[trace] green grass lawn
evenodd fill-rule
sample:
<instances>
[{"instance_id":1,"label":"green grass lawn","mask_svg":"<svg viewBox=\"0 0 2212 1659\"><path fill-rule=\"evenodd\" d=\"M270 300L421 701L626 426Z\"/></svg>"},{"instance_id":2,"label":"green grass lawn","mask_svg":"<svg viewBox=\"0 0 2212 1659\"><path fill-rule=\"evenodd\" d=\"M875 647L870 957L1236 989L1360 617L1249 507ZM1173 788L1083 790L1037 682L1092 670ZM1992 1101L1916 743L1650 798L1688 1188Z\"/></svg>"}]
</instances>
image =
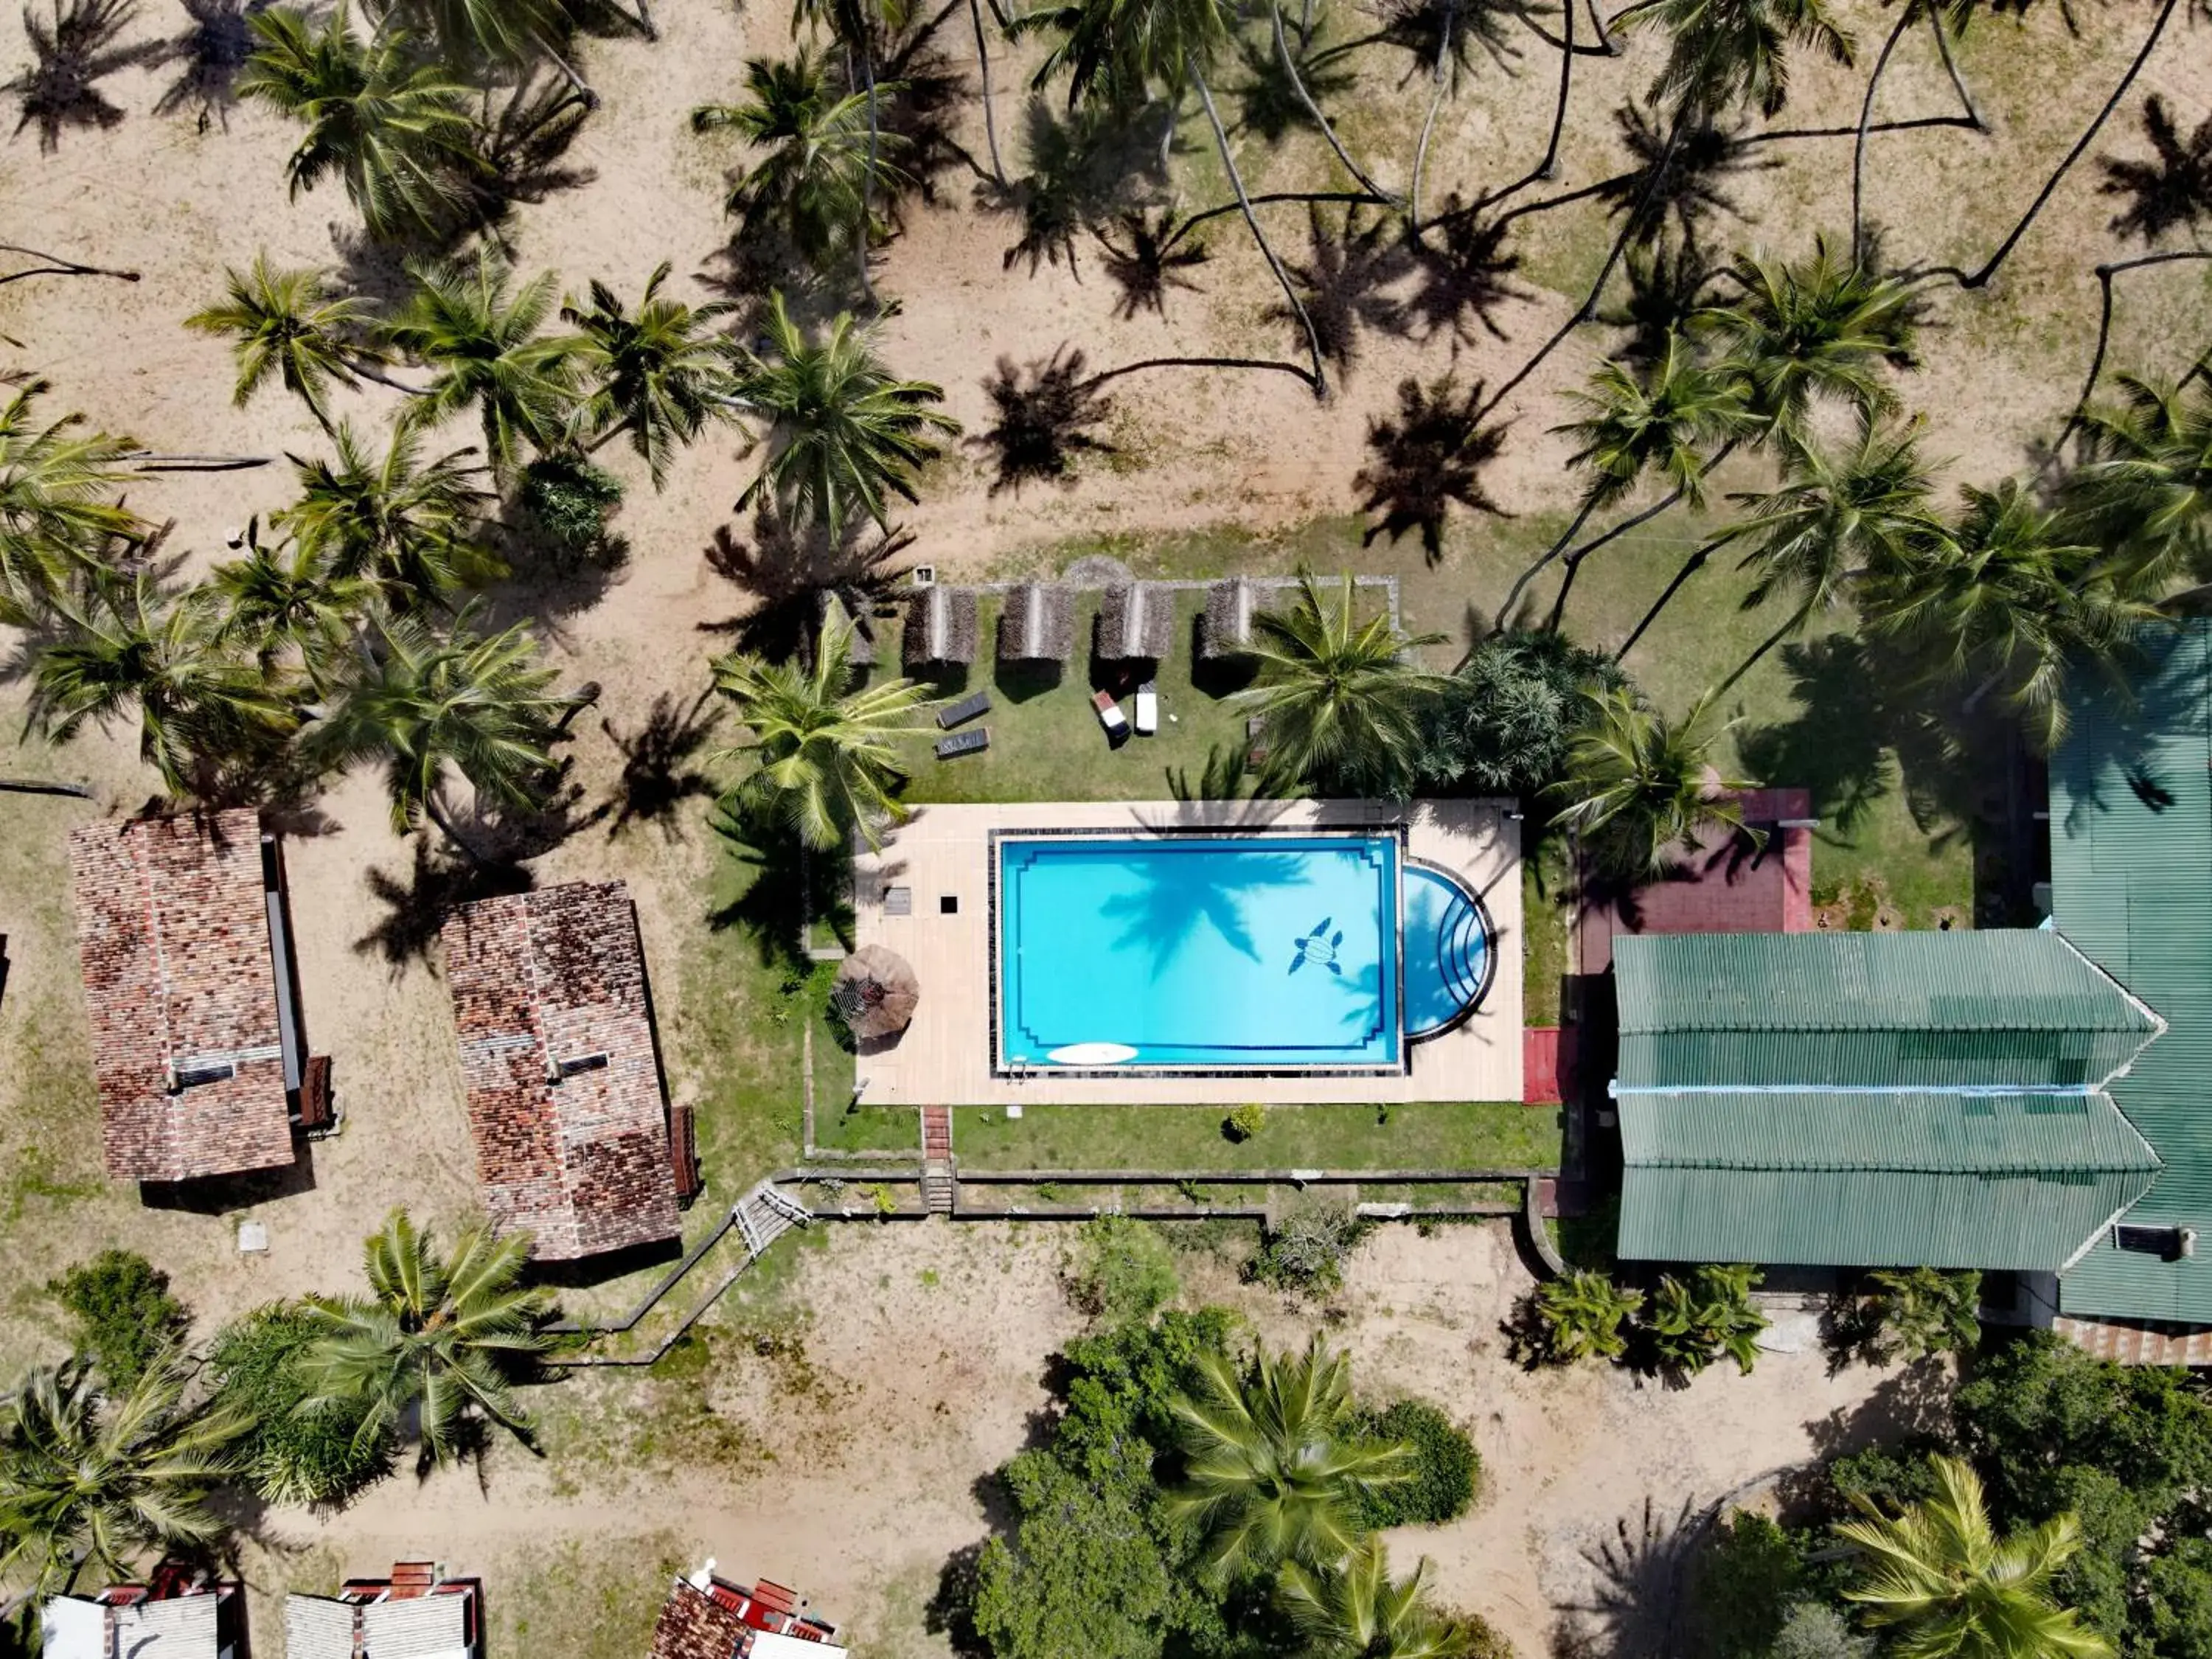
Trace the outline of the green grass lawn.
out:
<instances>
[{"instance_id":1,"label":"green grass lawn","mask_svg":"<svg viewBox=\"0 0 2212 1659\"><path fill-rule=\"evenodd\" d=\"M1222 1132L1226 1112L1222 1107L1030 1106L1013 1121L995 1108L960 1109L954 1112L954 1149L963 1167L981 1169L1127 1168L1220 1170L1301 1168L1511 1170L1557 1167L1559 1152L1559 1113L1555 1108L1477 1103L1422 1103L1382 1107L1368 1105L1273 1105L1260 1133L1235 1143Z\"/></svg>"}]
</instances>

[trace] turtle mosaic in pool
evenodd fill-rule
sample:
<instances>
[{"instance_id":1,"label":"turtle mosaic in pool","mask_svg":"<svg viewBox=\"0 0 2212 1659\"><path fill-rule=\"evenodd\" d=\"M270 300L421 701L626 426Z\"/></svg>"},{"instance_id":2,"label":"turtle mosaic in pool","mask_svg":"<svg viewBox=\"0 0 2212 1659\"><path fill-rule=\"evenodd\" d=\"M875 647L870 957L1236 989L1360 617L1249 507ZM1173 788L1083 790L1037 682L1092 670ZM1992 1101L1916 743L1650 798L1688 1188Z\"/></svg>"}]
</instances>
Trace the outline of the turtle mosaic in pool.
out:
<instances>
[{"instance_id":1,"label":"turtle mosaic in pool","mask_svg":"<svg viewBox=\"0 0 2212 1659\"><path fill-rule=\"evenodd\" d=\"M1395 833L1259 833L1121 836L994 835L996 969L994 1070L1398 1073L1407 1069L1408 1044L1450 1028L1478 1004L1491 976L1491 927L1480 900L1453 877L1407 859Z\"/></svg>"}]
</instances>

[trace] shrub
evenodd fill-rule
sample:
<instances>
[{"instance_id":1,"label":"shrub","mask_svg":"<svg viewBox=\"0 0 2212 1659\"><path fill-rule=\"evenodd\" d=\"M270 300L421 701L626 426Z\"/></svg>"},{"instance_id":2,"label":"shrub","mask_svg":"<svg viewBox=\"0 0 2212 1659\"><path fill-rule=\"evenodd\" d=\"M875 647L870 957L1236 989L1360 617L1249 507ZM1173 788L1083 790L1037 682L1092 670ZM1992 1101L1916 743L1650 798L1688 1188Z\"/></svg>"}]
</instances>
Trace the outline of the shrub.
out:
<instances>
[{"instance_id":1,"label":"shrub","mask_svg":"<svg viewBox=\"0 0 2212 1659\"><path fill-rule=\"evenodd\" d=\"M1124 1216L1109 1214L1087 1221L1079 1231L1074 1257L1064 1282L1071 1301L1083 1312L1116 1323L1144 1321L1177 1296L1181 1287L1168 1245L1153 1225Z\"/></svg>"},{"instance_id":2,"label":"shrub","mask_svg":"<svg viewBox=\"0 0 2212 1659\"><path fill-rule=\"evenodd\" d=\"M1443 1650L1466 1659L1515 1659L1515 1651L1510 1641L1479 1614L1453 1612L1445 1615L1444 1625L1456 1644Z\"/></svg>"},{"instance_id":3,"label":"shrub","mask_svg":"<svg viewBox=\"0 0 2212 1659\"><path fill-rule=\"evenodd\" d=\"M362 1443L361 1431L372 1408L368 1402L305 1405L312 1392L299 1361L322 1328L296 1307L277 1303L261 1308L217 1333L209 1358L217 1408L235 1408L254 1425L240 1447L246 1476L261 1497L275 1504L341 1503L382 1476L390 1466L390 1446L382 1436Z\"/></svg>"},{"instance_id":4,"label":"shrub","mask_svg":"<svg viewBox=\"0 0 2212 1659\"><path fill-rule=\"evenodd\" d=\"M1644 1304L1643 1293L1618 1286L1603 1273L1578 1270L1562 1279L1540 1283L1522 1303L1510 1335L1514 1358L1528 1364L1568 1364L1587 1358L1618 1358L1626 1349L1628 1327Z\"/></svg>"},{"instance_id":5,"label":"shrub","mask_svg":"<svg viewBox=\"0 0 2212 1659\"><path fill-rule=\"evenodd\" d=\"M1343 1262L1368 1228L1349 1211L1322 1201L1291 1207L1266 1231L1261 1248L1248 1266L1246 1276L1253 1281L1305 1295L1328 1295L1341 1287Z\"/></svg>"},{"instance_id":6,"label":"shrub","mask_svg":"<svg viewBox=\"0 0 2212 1659\"><path fill-rule=\"evenodd\" d=\"M531 462L523 471L520 495L521 505L559 555L572 556L596 550L605 538L607 522L623 499L623 486L614 476L582 458L548 454Z\"/></svg>"},{"instance_id":7,"label":"shrub","mask_svg":"<svg viewBox=\"0 0 2212 1659\"><path fill-rule=\"evenodd\" d=\"M1267 1108L1261 1103L1248 1103L1236 1107L1224 1121L1223 1132L1225 1138L1233 1143L1243 1143L1256 1136L1266 1125Z\"/></svg>"},{"instance_id":8,"label":"shrub","mask_svg":"<svg viewBox=\"0 0 2212 1659\"><path fill-rule=\"evenodd\" d=\"M1766 1659L1871 1659L1875 1649L1870 1638L1854 1633L1843 1617L1833 1607L1808 1601L1796 1605L1789 1613L1766 1654Z\"/></svg>"},{"instance_id":9,"label":"shrub","mask_svg":"<svg viewBox=\"0 0 2212 1659\"><path fill-rule=\"evenodd\" d=\"M168 1277L138 1254L110 1249L51 1282L47 1288L75 1321L74 1349L96 1364L113 1392L126 1392L141 1378L161 1349L180 1336L189 1324L188 1310L170 1291Z\"/></svg>"},{"instance_id":10,"label":"shrub","mask_svg":"<svg viewBox=\"0 0 2212 1659\"><path fill-rule=\"evenodd\" d=\"M1715 1659L1762 1659L1779 1634L1801 1589L1804 1571L1797 1547L1777 1522L1760 1514L1738 1510L1717 1529L1711 1541L1698 1560L1694 1584L1695 1603L1705 1628L1706 1651Z\"/></svg>"},{"instance_id":11,"label":"shrub","mask_svg":"<svg viewBox=\"0 0 2212 1659\"><path fill-rule=\"evenodd\" d=\"M1878 1271L1869 1274L1861 1299L1861 1316L1869 1337L1867 1345L1878 1358L1911 1363L1936 1353L1971 1351L1979 1344L1981 1332L1978 1316L1982 1275L1974 1271L1947 1272L1927 1267Z\"/></svg>"},{"instance_id":12,"label":"shrub","mask_svg":"<svg viewBox=\"0 0 2212 1659\"><path fill-rule=\"evenodd\" d=\"M1479 1488L1480 1460L1468 1437L1436 1407L1419 1400L1404 1400L1379 1413L1362 1413L1358 1428L1364 1437L1407 1446L1414 1455L1414 1472L1410 1480L1368 1490L1355 1507L1358 1525L1364 1531L1377 1531L1404 1525L1436 1525L1457 1518L1469 1509Z\"/></svg>"},{"instance_id":13,"label":"shrub","mask_svg":"<svg viewBox=\"0 0 2212 1659\"><path fill-rule=\"evenodd\" d=\"M1698 1267L1687 1284L1668 1274L1645 1308L1640 1330L1650 1364L1658 1370L1693 1376L1723 1354L1735 1360L1742 1375L1751 1373L1756 1360L1755 1336L1769 1323L1750 1299L1761 1277L1753 1267L1707 1265Z\"/></svg>"}]
</instances>

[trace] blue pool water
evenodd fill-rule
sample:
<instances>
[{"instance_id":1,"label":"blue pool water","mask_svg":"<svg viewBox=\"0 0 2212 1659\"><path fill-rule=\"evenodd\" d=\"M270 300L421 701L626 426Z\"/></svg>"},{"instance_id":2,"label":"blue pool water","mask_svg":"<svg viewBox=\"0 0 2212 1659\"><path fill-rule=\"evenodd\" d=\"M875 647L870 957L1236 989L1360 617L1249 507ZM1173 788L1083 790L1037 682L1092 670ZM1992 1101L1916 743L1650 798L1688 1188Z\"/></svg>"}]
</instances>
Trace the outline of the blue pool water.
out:
<instances>
[{"instance_id":1,"label":"blue pool water","mask_svg":"<svg viewBox=\"0 0 2212 1659\"><path fill-rule=\"evenodd\" d=\"M1400 1070L1407 1041L1448 1024L1482 989L1489 941L1480 907L1455 881L1403 860L1392 835L1001 838L998 841L997 1065L1002 1067L1282 1071Z\"/></svg>"}]
</instances>

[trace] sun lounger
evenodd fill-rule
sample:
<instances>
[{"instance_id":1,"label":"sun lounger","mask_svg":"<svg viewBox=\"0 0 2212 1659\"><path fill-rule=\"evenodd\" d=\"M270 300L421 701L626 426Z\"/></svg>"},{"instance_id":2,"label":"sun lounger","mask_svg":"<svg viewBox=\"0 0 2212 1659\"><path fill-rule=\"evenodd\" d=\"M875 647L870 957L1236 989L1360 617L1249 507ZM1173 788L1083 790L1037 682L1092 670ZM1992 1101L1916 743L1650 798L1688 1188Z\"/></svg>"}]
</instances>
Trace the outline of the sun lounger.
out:
<instances>
[{"instance_id":1,"label":"sun lounger","mask_svg":"<svg viewBox=\"0 0 2212 1659\"><path fill-rule=\"evenodd\" d=\"M1101 724L1110 738L1119 738L1127 734L1128 724L1115 701L1109 693L1102 690L1095 693L1092 700Z\"/></svg>"},{"instance_id":2,"label":"sun lounger","mask_svg":"<svg viewBox=\"0 0 2212 1659\"><path fill-rule=\"evenodd\" d=\"M1138 735L1152 735L1157 732L1158 720L1158 698L1155 682L1146 681L1139 685L1134 699L1133 726Z\"/></svg>"},{"instance_id":3,"label":"sun lounger","mask_svg":"<svg viewBox=\"0 0 2212 1659\"><path fill-rule=\"evenodd\" d=\"M949 730L988 712L992 705L988 693L979 691L940 710L936 718L940 728Z\"/></svg>"},{"instance_id":4,"label":"sun lounger","mask_svg":"<svg viewBox=\"0 0 2212 1659\"><path fill-rule=\"evenodd\" d=\"M990 738L988 727L976 727L938 740L934 746L937 757L943 760L981 751L988 748Z\"/></svg>"}]
</instances>

